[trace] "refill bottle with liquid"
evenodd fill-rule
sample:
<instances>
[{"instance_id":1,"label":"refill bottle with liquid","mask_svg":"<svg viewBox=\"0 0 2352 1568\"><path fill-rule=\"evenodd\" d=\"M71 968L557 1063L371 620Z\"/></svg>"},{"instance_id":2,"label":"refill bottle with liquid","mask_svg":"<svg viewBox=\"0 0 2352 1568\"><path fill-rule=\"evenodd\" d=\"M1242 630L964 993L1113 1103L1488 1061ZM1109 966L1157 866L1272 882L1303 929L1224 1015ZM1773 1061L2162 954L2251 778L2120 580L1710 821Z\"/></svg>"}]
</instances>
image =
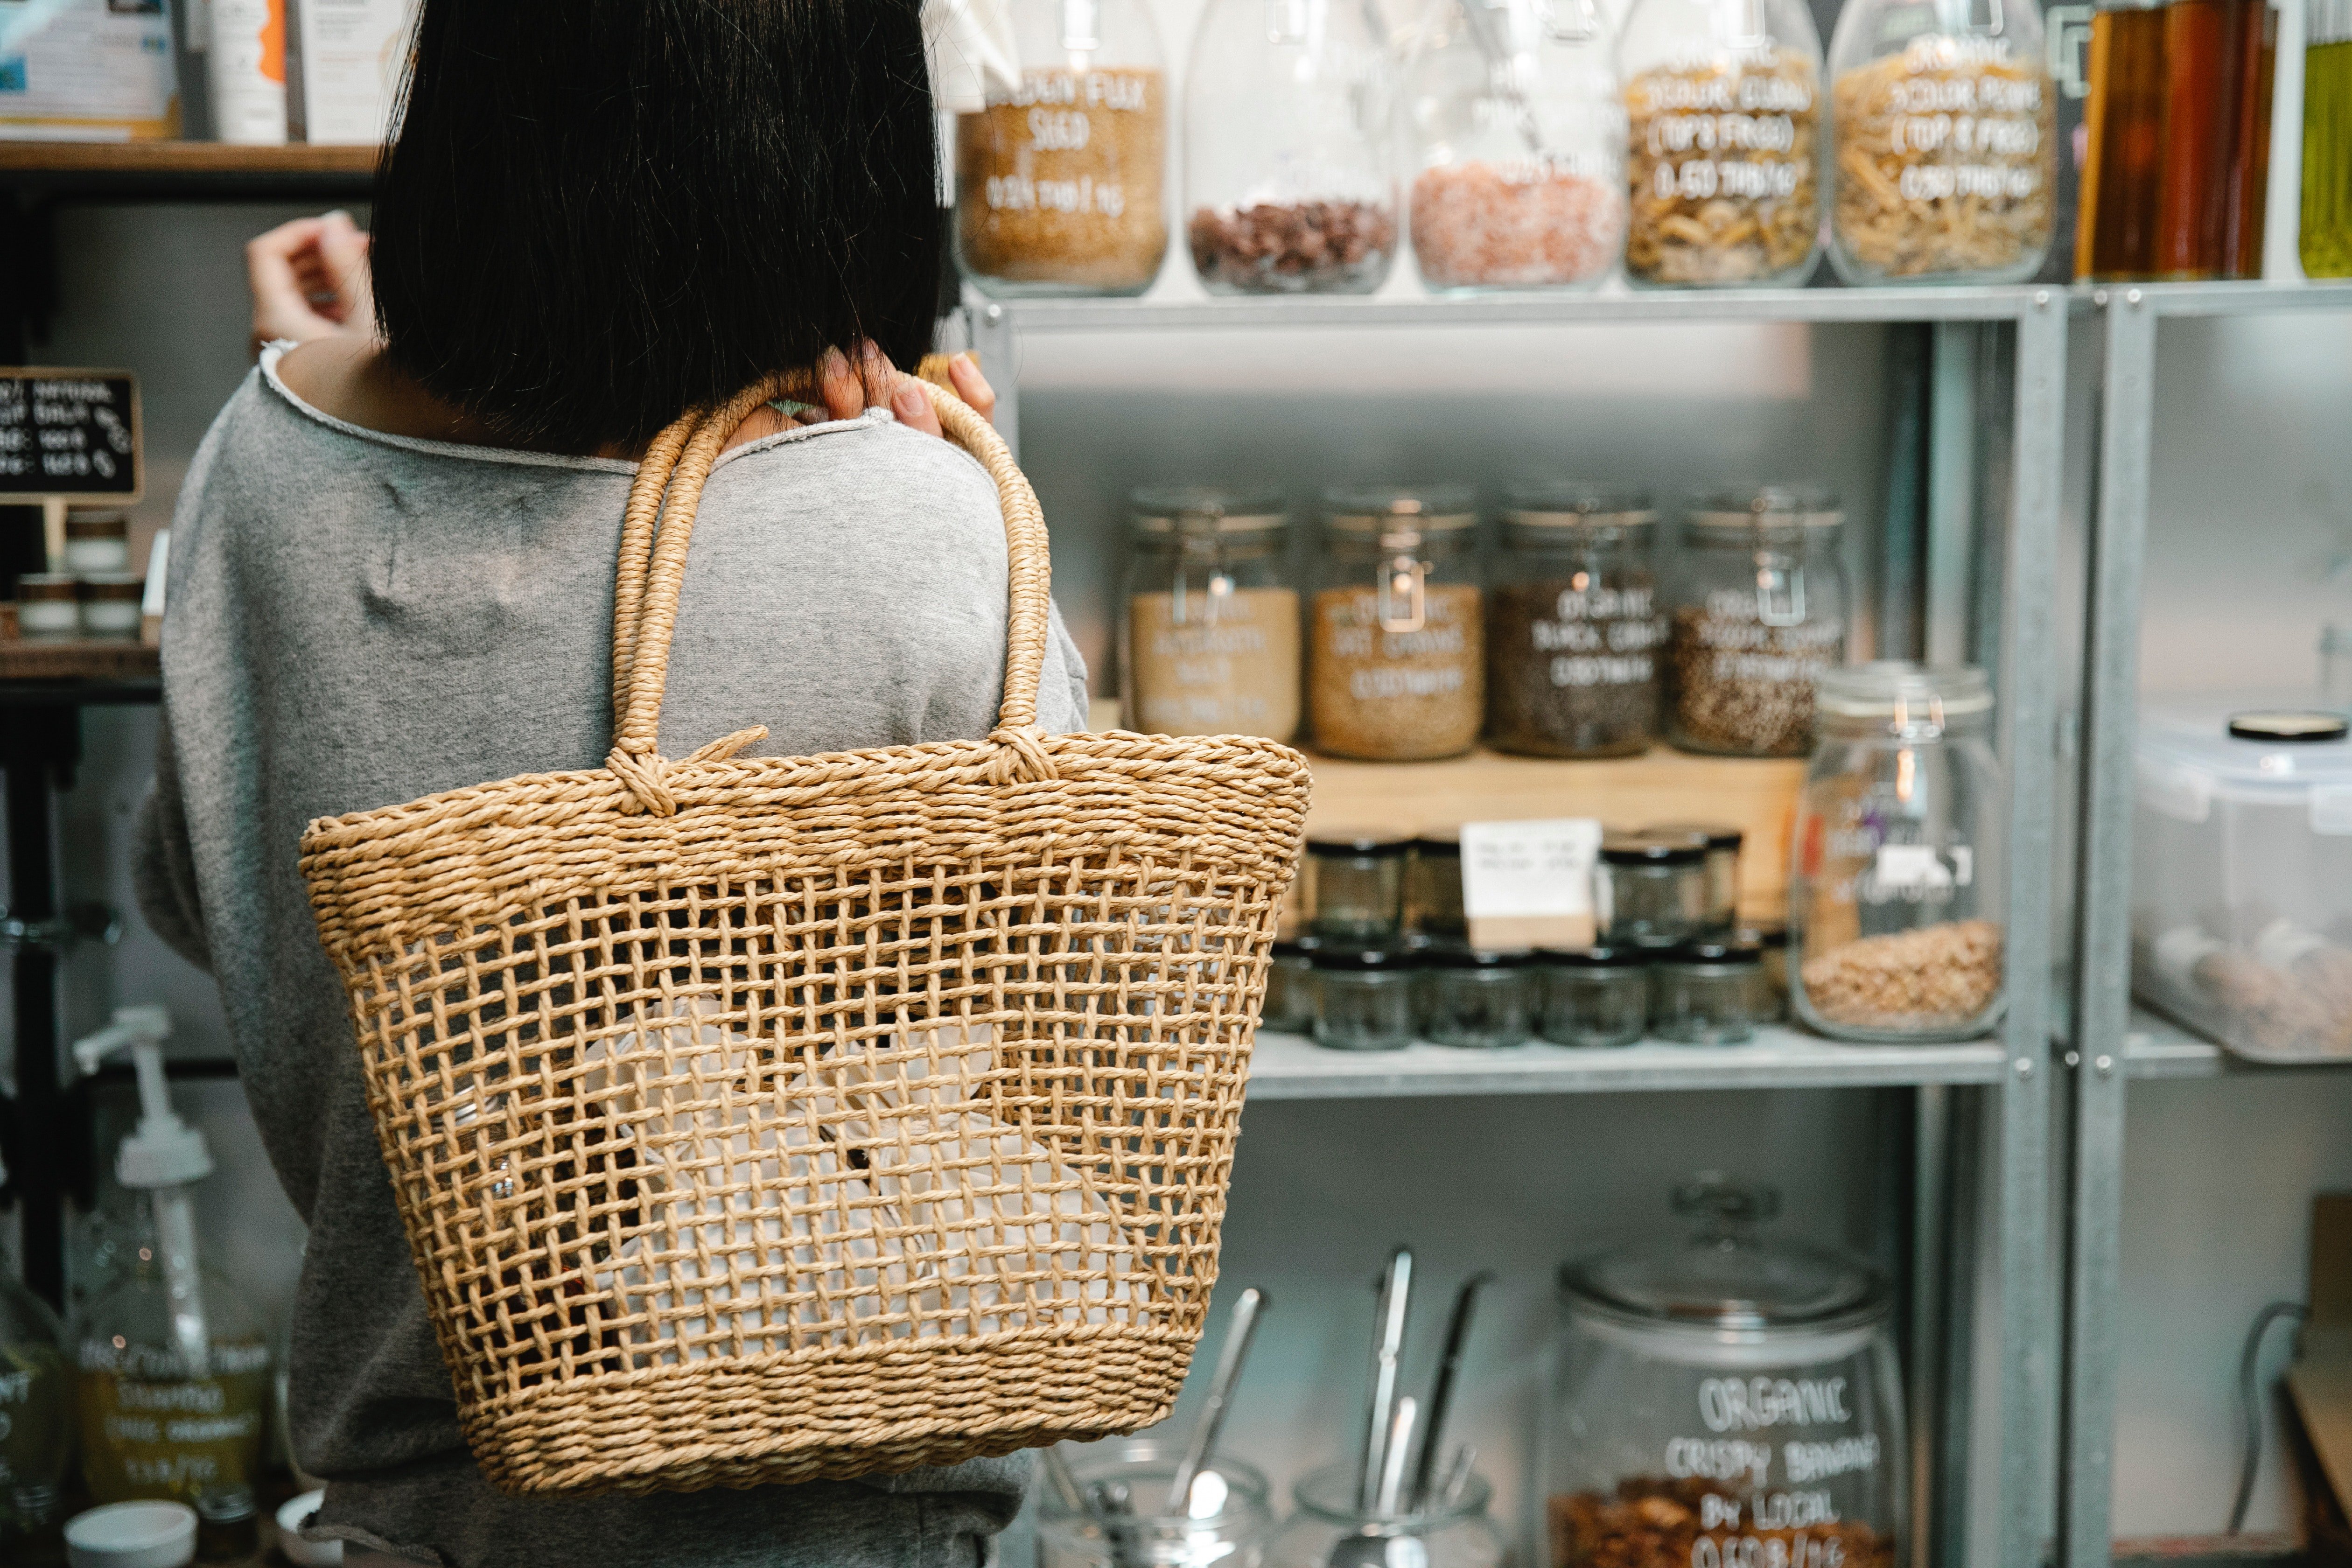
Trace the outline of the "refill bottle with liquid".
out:
<instances>
[{"instance_id":1,"label":"refill bottle with liquid","mask_svg":"<svg viewBox=\"0 0 2352 1568\"><path fill-rule=\"evenodd\" d=\"M15 1562L18 1552L53 1538L62 1520L59 1492L72 1451L72 1373L66 1357L60 1326L46 1304L13 1275L5 1258L0 1258L0 1561Z\"/></svg>"},{"instance_id":2,"label":"refill bottle with liquid","mask_svg":"<svg viewBox=\"0 0 2352 1568\"><path fill-rule=\"evenodd\" d=\"M92 1499L100 1503L157 1498L187 1502L205 1517L250 1519L252 1486L260 1468L269 1395L270 1352L262 1321L223 1275L203 1266L193 1215L194 1185L214 1169L204 1138L172 1111L160 1054L171 1020L160 1006L118 1009L112 1026L76 1044L76 1057L86 1073L120 1049L134 1054L142 1101L142 1121L120 1149L116 1175L142 1209L137 1244L123 1260L119 1278L79 1314L72 1337L78 1373L83 1471Z\"/></svg>"}]
</instances>

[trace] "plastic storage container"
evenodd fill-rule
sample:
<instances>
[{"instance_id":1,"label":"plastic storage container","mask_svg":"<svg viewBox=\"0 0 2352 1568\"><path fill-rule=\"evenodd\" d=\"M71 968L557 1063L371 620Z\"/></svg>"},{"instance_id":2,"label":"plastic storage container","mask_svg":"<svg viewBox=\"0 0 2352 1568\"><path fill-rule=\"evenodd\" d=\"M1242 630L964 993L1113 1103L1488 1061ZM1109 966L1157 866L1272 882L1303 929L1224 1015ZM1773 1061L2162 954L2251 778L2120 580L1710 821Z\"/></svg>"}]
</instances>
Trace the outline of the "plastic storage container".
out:
<instances>
[{"instance_id":1,"label":"plastic storage container","mask_svg":"<svg viewBox=\"0 0 2352 1568\"><path fill-rule=\"evenodd\" d=\"M1595 0L1443 0L1422 16L1407 62L1405 97L1418 155L1410 206L1413 249L1423 282L1433 290L1589 289L1607 277L1622 255L1628 209L1624 174L1625 114L1611 55L1613 38Z\"/></svg>"},{"instance_id":2,"label":"plastic storage container","mask_svg":"<svg viewBox=\"0 0 2352 1568\"><path fill-rule=\"evenodd\" d=\"M1437 947L1423 954L1423 1033L1434 1044L1465 1048L1503 1048L1525 1043L1531 1036L1539 987L1531 952Z\"/></svg>"},{"instance_id":3,"label":"plastic storage container","mask_svg":"<svg viewBox=\"0 0 2352 1568\"><path fill-rule=\"evenodd\" d=\"M1652 962L1651 1031L1661 1038L1683 1044L1717 1046L1741 1044L1750 1040L1770 1009L1759 948L1741 942L1701 940L1656 952Z\"/></svg>"},{"instance_id":4,"label":"plastic storage container","mask_svg":"<svg viewBox=\"0 0 2352 1568\"><path fill-rule=\"evenodd\" d=\"M1256 1468L1232 1458L1217 1456L1192 1483L1187 1511L1174 1516L1164 1513L1181 1451L1156 1440L1131 1440L1077 1450L1070 1468L1082 1490L1100 1484L1124 1493L1135 1513L1120 1539L1114 1541L1094 1516L1070 1513L1049 1488L1038 1488L1037 1568L1259 1568L1275 1527L1267 1480Z\"/></svg>"},{"instance_id":5,"label":"plastic storage container","mask_svg":"<svg viewBox=\"0 0 2352 1568\"><path fill-rule=\"evenodd\" d=\"M1381 1555L1367 1555L1359 1561L1385 1563L1413 1563L1418 1568L1503 1568L1509 1556L1503 1538L1487 1513L1491 1491L1486 1479L1473 1473L1451 1504L1439 1501L1412 1511L1383 1516L1359 1510L1355 1467L1343 1465L1322 1468L1301 1479L1295 1488L1296 1509L1269 1546L1265 1568L1331 1568L1335 1546L1349 1536L1369 1537Z\"/></svg>"},{"instance_id":6,"label":"plastic storage container","mask_svg":"<svg viewBox=\"0 0 2352 1568\"><path fill-rule=\"evenodd\" d=\"M1546 951L1539 955L1543 990L1539 1033L1549 1043L1579 1047L1611 1047L1636 1043L1647 1030L1650 993L1650 949L1596 946L1589 949Z\"/></svg>"},{"instance_id":7,"label":"plastic storage container","mask_svg":"<svg viewBox=\"0 0 2352 1568\"><path fill-rule=\"evenodd\" d=\"M1396 255L1399 224L1394 163L1393 67L1370 8L1349 0L1210 0L1192 46L1185 100L1186 209L1192 257L1203 286L1213 293L1370 292L1385 279Z\"/></svg>"},{"instance_id":8,"label":"plastic storage container","mask_svg":"<svg viewBox=\"0 0 2352 1568\"><path fill-rule=\"evenodd\" d=\"M1456 755L1475 743L1484 713L1484 607L1475 549L1476 516L1467 485L1337 488L1326 491L1323 549L1309 619L1308 716L1315 746L1331 755L1374 760L1418 760Z\"/></svg>"},{"instance_id":9,"label":"plastic storage container","mask_svg":"<svg viewBox=\"0 0 2352 1568\"><path fill-rule=\"evenodd\" d=\"M1906 1537L1906 1427L1887 1282L1858 1260L1801 1243L1759 1238L1755 1228L1779 1212L1778 1192L1707 1173L1676 1190L1673 1209L1696 1227L1686 1239L1664 1237L1563 1268L1559 1287L1564 1319L1553 1359L1538 1475L1546 1497L1549 1568L1735 1568L1743 1564L1816 1568L1895 1568Z\"/></svg>"},{"instance_id":10,"label":"plastic storage container","mask_svg":"<svg viewBox=\"0 0 2352 1568\"><path fill-rule=\"evenodd\" d=\"M2138 735L2132 910L2134 989L2145 1001L2242 1055L2259 1061L2352 1060L2352 746L2341 714L2288 707L2239 708L2210 699L2146 700Z\"/></svg>"},{"instance_id":11,"label":"plastic storage container","mask_svg":"<svg viewBox=\"0 0 2352 1568\"><path fill-rule=\"evenodd\" d=\"M1810 1026L1838 1038L1894 1043L1968 1038L1986 1031L2000 1016L2007 874L2006 790L1989 741L1994 701L1986 672L1971 667L1935 668L1888 660L1827 673L1820 679L1819 744L1806 779L1792 835L1789 965L1795 1012Z\"/></svg>"},{"instance_id":12,"label":"plastic storage container","mask_svg":"<svg viewBox=\"0 0 2352 1568\"><path fill-rule=\"evenodd\" d=\"M2056 93L2045 59L2042 15L2034 0L2008 0L1988 6L1949 5L1947 0L1851 0L1839 14L1830 53L1835 174L1830 242L1832 262L1850 284L1908 281L2018 282L2038 272L2053 233L2057 171Z\"/></svg>"},{"instance_id":13,"label":"plastic storage container","mask_svg":"<svg viewBox=\"0 0 2352 1568\"><path fill-rule=\"evenodd\" d=\"M1401 837L1358 835L1308 838L1305 865L1309 880L1313 933L1324 942L1364 946L1395 942L1402 932L1404 884L1412 841Z\"/></svg>"},{"instance_id":14,"label":"plastic storage container","mask_svg":"<svg viewBox=\"0 0 2352 1568\"><path fill-rule=\"evenodd\" d=\"M1326 944L1315 952L1316 1009L1314 1037L1318 1044L1335 1049L1358 1050L1402 1049L1414 1041L1417 1019L1417 972L1410 956L1394 949L1335 948Z\"/></svg>"},{"instance_id":15,"label":"plastic storage container","mask_svg":"<svg viewBox=\"0 0 2352 1568\"><path fill-rule=\"evenodd\" d=\"M1818 247L1827 112L1822 95L1823 57L1811 12L1801 0L1636 0L1624 22L1618 55L1629 119L1629 184L1633 204L1624 266L1631 281L1652 286L1763 286L1801 284L1812 268Z\"/></svg>"},{"instance_id":16,"label":"plastic storage container","mask_svg":"<svg viewBox=\"0 0 2352 1568\"><path fill-rule=\"evenodd\" d=\"M1514 485L1507 493L1487 604L1487 721L1489 741L1499 749L1537 755L1592 758L1636 754L1649 748L1657 734L1660 687L1658 658L1666 627L1651 562L1656 518L1647 493L1626 486L1580 481L1530 481Z\"/></svg>"},{"instance_id":17,"label":"plastic storage container","mask_svg":"<svg viewBox=\"0 0 2352 1568\"><path fill-rule=\"evenodd\" d=\"M1146 487L1131 496L1130 557L1122 605L1121 694L1126 725L1140 732L1182 735L1252 734L1288 742L1299 726L1302 667L1299 596L1287 564L1288 515L1277 494L1192 487Z\"/></svg>"},{"instance_id":18,"label":"plastic storage container","mask_svg":"<svg viewBox=\"0 0 2352 1568\"><path fill-rule=\"evenodd\" d=\"M1668 738L1683 749L1727 755L1803 756L1811 750L1814 683L1822 672L1843 663L1846 630L1846 585L1840 552L1844 516L1829 492L1802 486L1767 485L1722 490L1697 497L1683 521L1683 550L1672 580L1667 691Z\"/></svg>"},{"instance_id":19,"label":"plastic storage container","mask_svg":"<svg viewBox=\"0 0 2352 1568\"><path fill-rule=\"evenodd\" d=\"M989 75L985 109L957 116L955 146L956 237L961 268L981 289L998 296L1140 293L1157 277L1168 243L1164 187L1170 115L1163 51L1145 0L1005 0L1018 58L1018 84Z\"/></svg>"}]
</instances>

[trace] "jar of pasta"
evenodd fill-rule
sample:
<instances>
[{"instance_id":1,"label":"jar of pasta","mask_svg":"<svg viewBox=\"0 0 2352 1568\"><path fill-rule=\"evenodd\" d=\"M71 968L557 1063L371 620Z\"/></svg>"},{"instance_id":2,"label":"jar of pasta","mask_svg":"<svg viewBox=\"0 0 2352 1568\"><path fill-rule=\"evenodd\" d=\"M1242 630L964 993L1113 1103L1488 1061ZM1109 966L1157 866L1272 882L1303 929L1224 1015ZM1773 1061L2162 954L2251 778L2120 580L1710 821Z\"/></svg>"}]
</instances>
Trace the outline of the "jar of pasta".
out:
<instances>
[{"instance_id":1,"label":"jar of pasta","mask_svg":"<svg viewBox=\"0 0 2352 1568\"><path fill-rule=\"evenodd\" d=\"M988 70L984 109L958 115L955 139L956 237L961 268L983 289L993 295L1132 295L1147 289L1159 271L1169 241L1163 185L1170 116L1162 50L1145 0L1005 0L1017 53L1017 79Z\"/></svg>"},{"instance_id":2,"label":"jar of pasta","mask_svg":"<svg viewBox=\"0 0 2352 1568\"><path fill-rule=\"evenodd\" d=\"M1418 156L1410 203L1412 246L1423 281L1433 290L1591 289L1608 276L1622 250L1626 218L1624 111L1612 57L1613 38L1596 0L1443 0L1425 16L1408 60L1404 95Z\"/></svg>"},{"instance_id":3,"label":"jar of pasta","mask_svg":"<svg viewBox=\"0 0 2352 1568\"><path fill-rule=\"evenodd\" d=\"M1187 230L1194 268L1212 293L1370 293L1386 279L1396 256L1399 219L1393 154L1393 81L1389 52L1371 9L1351 0L1210 0L1195 35L1187 76L1185 113Z\"/></svg>"},{"instance_id":4,"label":"jar of pasta","mask_svg":"<svg viewBox=\"0 0 2352 1568\"><path fill-rule=\"evenodd\" d=\"M1628 180L1632 208L1625 262L1629 279L1650 287L1801 285L1812 268L1818 242L1826 106L1822 101L1822 55L1811 13L1801 0L1637 0L1626 17L1619 55L1629 127Z\"/></svg>"},{"instance_id":5,"label":"jar of pasta","mask_svg":"<svg viewBox=\"0 0 2352 1568\"><path fill-rule=\"evenodd\" d=\"M1301 661L1298 596L1286 563L1289 516L1276 493L1194 487L1144 487L1131 496L1130 559L1122 606L1121 692L1125 724L1136 731L1176 735L1252 734L1288 742L1299 721Z\"/></svg>"},{"instance_id":6,"label":"jar of pasta","mask_svg":"<svg viewBox=\"0 0 2352 1568\"><path fill-rule=\"evenodd\" d=\"M1937 5L1935 0L1853 0L1840 14L1830 55L1835 174L1830 247L1832 264L1849 284L1906 281L2022 282L2038 271L2053 236L2057 155L2054 87L2045 62L2042 18L2034 0L2011 0L1984 11Z\"/></svg>"},{"instance_id":7,"label":"jar of pasta","mask_svg":"<svg viewBox=\"0 0 2352 1568\"><path fill-rule=\"evenodd\" d=\"M1375 760L1419 760L1455 755L1475 741L1484 713L1484 607L1475 552L1475 515L1469 486L1339 488L1326 491L1322 559L1309 616L1308 717L1315 746L1331 755Z\"/></svg>"}]
</instances>

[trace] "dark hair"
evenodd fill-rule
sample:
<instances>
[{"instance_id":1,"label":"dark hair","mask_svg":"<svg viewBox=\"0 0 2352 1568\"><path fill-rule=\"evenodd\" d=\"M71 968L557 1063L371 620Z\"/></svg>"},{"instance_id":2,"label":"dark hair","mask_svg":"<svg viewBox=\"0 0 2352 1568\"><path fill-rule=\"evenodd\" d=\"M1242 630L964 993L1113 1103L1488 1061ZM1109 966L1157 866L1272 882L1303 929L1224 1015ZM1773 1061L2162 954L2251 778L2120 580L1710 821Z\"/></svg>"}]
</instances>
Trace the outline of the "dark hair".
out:
<instances>
[{"instance_id":1,"label":"dark hair","mask_svg":"<svg viewBox=\"0 0 2352 1568\"><path fill-rule=\"evenodd\" d=\"M934 124L917 0L424 0L400 124L380 167L373 223L375 306L391 362L439 398L479 418L504 440L578 449L641 443L688 407L717 402L768 373L814 366L826 350L868 339L908 369L929 348L941 260Z\"/></svg>"}]
</instances>

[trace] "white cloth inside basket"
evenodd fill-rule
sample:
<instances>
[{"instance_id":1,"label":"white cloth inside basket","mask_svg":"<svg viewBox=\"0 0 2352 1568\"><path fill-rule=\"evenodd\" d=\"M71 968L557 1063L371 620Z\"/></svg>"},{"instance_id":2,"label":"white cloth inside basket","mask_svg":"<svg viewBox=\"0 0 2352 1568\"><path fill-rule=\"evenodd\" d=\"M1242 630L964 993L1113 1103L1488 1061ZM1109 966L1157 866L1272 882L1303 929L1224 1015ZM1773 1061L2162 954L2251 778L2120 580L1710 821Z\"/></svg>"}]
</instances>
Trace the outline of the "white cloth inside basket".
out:
<instances>
[{"instance_id":1,"label":"white cloth inside basket","mask_svg":"<svg viewBox=\"0 0 2352 1568\"><path fill-rule=\"evenodd\" d=\"M989 1026L951 1026L831 1048L814 1066L776 1067L782 1054L721 1021L718 997L675 998L661 1023L591 1047L584 1089L618 1126L617 1142L635 1150L641 1219L595 1285L641 1365L790 1349L1125 1320L1143 1297L1132 1240L1090 1166L1076 1165L992 1115L977 1095L996 1062Z\"/></svg>"}]
</instances>

